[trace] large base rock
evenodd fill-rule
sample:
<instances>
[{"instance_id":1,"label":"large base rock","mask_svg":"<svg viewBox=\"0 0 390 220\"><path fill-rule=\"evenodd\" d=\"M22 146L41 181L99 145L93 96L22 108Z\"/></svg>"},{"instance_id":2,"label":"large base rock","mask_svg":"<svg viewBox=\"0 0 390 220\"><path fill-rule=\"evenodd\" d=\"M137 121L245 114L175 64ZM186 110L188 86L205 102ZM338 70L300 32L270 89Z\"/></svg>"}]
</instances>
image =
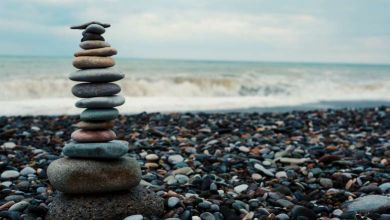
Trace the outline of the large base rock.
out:
<instances>
[{"instance_id":1,"label":"large base rock","mask_svg":"<svg viewBox=\"0 0 390 220\"><path fill-rule=\"evenodd\" d=\"M123 157L116 160L108 160L104 161L94 160L89 160L66 158L62 158L54 161L50 164L47 170L48 178L54 188L62 192L72 194L101 193L108 192L112 192L130 189L138 185L141 179L141 170L138 163L135 159L127 157Z\"/></svg>"},{"instance_id":2,"label":"large base rock","mask_svg":"<svg viewBox=\"0 0 390 220\"><path fill-rule=\"evenodd\" d=\"M100 220L122 220L129 215L140 214L150 217L153 216L162 216L164 209L164 203L163 199L159 197L152 192L147 190L140 186L139 186L128 192L120 192L107 194L91 195L71 195L58 192L58 193L49 205L49 210L47 218L49 220L83 220L87 219Z\"/></svg>"}]
</instances>

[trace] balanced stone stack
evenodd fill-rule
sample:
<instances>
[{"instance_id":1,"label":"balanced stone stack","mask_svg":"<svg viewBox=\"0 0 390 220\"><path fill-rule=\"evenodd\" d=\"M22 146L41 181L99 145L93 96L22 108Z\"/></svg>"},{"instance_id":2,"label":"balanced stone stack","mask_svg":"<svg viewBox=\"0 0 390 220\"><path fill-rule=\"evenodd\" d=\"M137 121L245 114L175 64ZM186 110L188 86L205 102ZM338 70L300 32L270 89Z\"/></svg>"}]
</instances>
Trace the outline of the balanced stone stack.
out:
<instances>
[{"instance_id":1,"label":"balanced stone stack","mask_svg":"<svg viewBox=\"0 0 390 220\"><path fill-rule=\"evenodd\" d=\"M114 124L114 119L118 117L119 113L115 107L122 105L125 101L124 97L118 94L122 89L114 82L125 78L123 74L112 68L116 63L111 57L118 52L108 44L102 36L110 25L98 22L90 22L85 24L71 27L73 29L84 29L80 45L83 50L75 53L73 64L79 70L70 74L70 80L81 82L72 88L72 93L82 99L76 102L76 107L87 108L80 115L81 121L76 124L77 130L72 133L71 140L63 149L64 158L59 159L51 163L47 171L48 177L53 187L59 191L55 196L49 207L48 219L121 219L132 214L142 214L146 216L159 216L163 211L163 200L147 190L143 189L139 184L141 180L141 170L136 160L125 156L129 150L127 142L116 140L116 135L113 130Z\"/></svg>"}]
</instances>

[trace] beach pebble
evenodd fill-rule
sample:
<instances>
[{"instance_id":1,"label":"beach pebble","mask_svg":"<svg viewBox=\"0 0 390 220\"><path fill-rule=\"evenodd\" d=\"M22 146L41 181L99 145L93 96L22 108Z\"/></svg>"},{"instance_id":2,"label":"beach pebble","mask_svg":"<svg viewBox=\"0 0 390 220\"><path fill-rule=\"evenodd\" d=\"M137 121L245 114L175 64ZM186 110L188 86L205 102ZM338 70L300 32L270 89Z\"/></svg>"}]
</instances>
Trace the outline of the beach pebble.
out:
<instances>
[{"instance_id":1,"label":"beach pebble","mask_svg":"<svg viewBox=\"0 0 390 220\"><path fill-rule=\"evenodd\" d=\"M79 130L75 130L71 135L71 138L75 141L80 143L89 142L106 142L114 140L116 137L116 133L111 130L99 130L93 131L89 130L77 129Z\"/></svg>"},{"instance_id":2,"label":"beach pebble","mask_svg":"<svg viewBox=\"0 0 390 220\"><path fill-rule=\"evenodd\" d=\"M287 178L287 173L284 171L278 171L280 172L276 172L275 177L279 179L283 178Z\"/></svg>"},{"instance_id":3,"label":"beach pebble","mask_svg":"<svg viewBox=\"0 0 390 220\"><path fill-rule=\"evenodd\" d=\"M20 173L18 171L12 170L7 170L1 173L1 178L4 179L13 179L19 177Z\"/></svg>"},{"instance_id":4,"label":"beach pebble","mask_svg":"<svg viewBox=\"0 0 390 220\"><path fill-rule=\"evenodd\" d=\"M74 86L73 85L72 91L73 95L74 95L80 98L87 98L105 96L111 96L116 94L120 92L121 88L117 84L111 83L81 83Z\"/></svg>"},{"instance_id":5,"label":"beach pebble","mask_svg":"<svg viewBox=\"0 0 390 220\"><path fill-rule=\"evenodd\" d=\"M309 158L291 158L281 157L283 158L279 158L279 161L282 163L298 164L302 164L308 161L309 160L311 159Z\"/></svg>"},{"instance_id":6,"label":"beach pebble","mask_svg":"<svg viewBox=\"0 0 390 220\"><path fill-rule=\"evenodd\" d=\"M242 193L242 192L247 190L249 186L246 184L242 184L240 185L239 185L235 187L234 186L234 191L239 194Z\"/></svg>"},{"instance_id":7,"label":"beach pebble","mask_svg":"<svg viewBox=\"0 0 390 220\"><path fill-rule=\"evenodd\" d=\"M180 201L177 197L170 197L168 200L167 205L168 203L168 207L172 208L176 206Z\"/></svg>"},{"instance_id":8,"label":"beach pebble","mask_svg":"<svg viewBox=\"0 0 390 220\"><path fill-rule=\"evenodd\" d=\"M360 197L354 200L349 202L349 201L344 203L343 206L346 210L344 211L369 212L374 212L378 210L381 210L390 209L390 197L379 195L369 195L361 197Z\"/></svg>"},{"instance_id":9,"label":"beach pebble","mask_svg":"<svg viewBox=\"0 0 390 220\"><path fill-rule=\"evenodd\" d=\"M113 68L103 68L101 69L90 69L80 70L73 72L69 74L69 79L74 80L72 81L89 82L104 82L104 83L108 82L112 82L120 80L124 78L124 74Z\"/></svg>"},{"instance_id":10,"label":"beach pebble","mask_svg":"<svg viewBox=\"0 0 390 220\"><path fill-rule=\"evenodd\" d=\"M142 215L132 215L130 216L129 216L123 219L124 220L143 220L144 219Z\"/></svg>"},{"instance_id":11,"label":"beach pebble","mask_svg":"<svg viewBox=\"0 0 390 220\"><path fill-rule=\"evenodd\" d=\"M102 25L96 24L92 24L88 25L85 29L85 32L89 33L100 34L101 34L105 33L105 29Z\"/></svg>"},{"instance_id":12,"label":"beach pebble","mask_svg":"<svg viewBox=\"0 0 390 220\"><path fill-rule=\"evenodd\" d=\"M92 24L96 24L102 26L103 28L107 28L111 26L110 24L106 23L104 23L96 21L90 21L92 22L88 22L80 25L71 26L71 29L85 29Z\"/></svg>"},{"instance_id":13,"label":"beach pebble","mask_svg":"<svg viewBox=\"0 0 390 220\"><path fill-rule=\"evenodd\" d=\"M333 186L333 181L331 179L327 178L320 178L319 181L322 186L326 188L332 188Z\"/></svg>"},{"instance_id":14,"label":"beach pebble","mask_svg":"<svg viewBox=\"0 0 390 220\"><path fill-rule=\"evenodd\" d=\"M111 47L112 46L108 43L104 41L92 40L88 41L84 41L79 44L80 48L87 50L94 49L109 47Z\"/></svg>"},{"instance_id":15,"label":"beach pebble","mask_svg":"<svg viewBox=\"0 0 390 220\"><path fill-rule=\"evenodd\" d=\"M76 194L81 193L97 193L117 191L129 189L139 184L141 179L141 171L136 160L128 157L122 157L116 160L101 161L97 160L86 160L66 158L62 158L55 161L50 164L47 170L47 174L50 181L54 188L65 193L72 193Z\"/></svg>"},{"instance_id":16,"label":"beach pebble","mask_svg":"<svg viewBox=\"0 0 390 220\"><path fill-rule=\"evenodd\" d=\"M7 142L3 144L2 147L6 149L14 149L17 145L13 142Z\"/></svg>"},{"instance_id":17,"label":"beach pebble","mask_svg":"<svg viewBox=\"0 0 390 220\"><path fill-rule=\"evenodd\" d=\"M116 140L108 142L86 143L71 142L65 145L63 149L63 154L66 156L76 158L82 158L105 159L112 159L119 158L128 152L128 142L124 141Z\"/></svg>"},{"instance_id":18,"label":"beach pebble","mask_svg":"<svg viewBox=\"0 0 390 220\"><path fill-rule=\"evenodd\" d=\"M250 150L250 148L244 146L240 146L239 149L241 152L248 153Z\"/></svg>"},{"instance_id":19,"label":"beach pebble","mask_svg":"<svg viewBox=\"0 0 390 220\"><path fill-rule=\"evenodd\" d=\"M149 154L145 156L145 159L149 161L157 161L159 158L160 157L156 154Z\"/></svg>"},{"instance_id":20,"label":"beach pebble","mask_svg":"<svg viewBox=\"0 0 390 220\"><path fill-rule=\"evenodd\" d=\"M200 215L201 220L215 220L215 219L214 215L209 212L205 212Z\"/></svg>"},{"instance_id":21,"label":"beach pebble","mask_svg":"<svg viewBox=\"0 0 390 220\"><path fill-rule=\"evenodd\" d=\"M264 174L269 176L274 177L274 173L269 170L265 168L260 164L256 163L254 166L255 169L262 172Z\"/></svg>"},{"instance_id":22,"label":"beach pebble","mask_svg":"<svg viewBox=\"0 0 390 220\"><path fill-rule=\"evenodd\" d=\"M114 121L110 121L96 122L91 122L81 121L74 125L76 127L81 129L92 130L99 130L112 129L114 126Z\"/></svg>"},{"instance_id":23,"label":"beach pebble","mask_svg":"<svg viewBox=\"0 0 390 220\"><path fill-rule=\"evenodd\" d=\"M315 212L310 209L307 208L302 206L294 206L291 211L291 215L293 219L301 219L305 218L309 220L317 220L317 216Z\"/></svg>"},{"instance_id":24,"label":"beach pebble","mask_svg":"<svg viewBox=\"0 0 390 220\"><path fill-rule=\"evenodd\" d=\"M289 220L290 219L288 215L283 213L276 215L275 218L277 220Z\"/></svg>"},{"instance_id":25,"label":"beach pebble","mask_svg":"<svg viewBox=\"0 0 390 220\"><path fill-rule=\"evenodd\" d=\"M257 173L253 173L251 176L253 180L261 180L262 178L262 176L261 175Z\"/></svg>"},{"instance_id":26,"label":"beach pebble","mask_svg":"<svg viewBox=\"0 0 390 220\"><path fill-rule=\"evenodd\" d=\"M117 109L113 108L110 108L106 109L87 109L83 111L80 115L80 119L83 121L109 121L117 118L119 114L119 112Z\"/></svg>"},{"instance_id":27,"label":"beach pebble","mask_svg":"<svg viewBox=\"0 0 390 220\"><path fill-rule=\"evenodd\" d=\"M30 174L35 174L36 172L36 170L34 168L27 166L20 171L20 175L26 176Z\"/></svg>"},{"instance_id":28,"label":"beach pebble","mask_svg":"<svg viewBox=\"0 0 390 220\"><path fill-rule=\"evenodd\" d=\"M170 155L168 158L168 162L171 164L176 164L180 163L184 161L184 158L180 155L176 154L178 155Z\"/></svg>"},{"instance_id":29,"label":"beach pebble","mask_svg":"<svg viewBox=\"0 0 390 220\"><path fill-rule=\"evenodd\" d=\"M75 57L75 59L73 61L73 66L79 69L87 69L104 68L111 67L115 65L115 61L111 58L109 57L105 57L85 56L81 56L79 57Z\"/></svg>"},{"instance_id":30,"label":"beach pebble","mask_svg":"<svg viewBox=\"0 0 390 220\"><path fill-rule=\"evenodd\" d=\"M107 57L112 56L117 54L117 50L111 47L105 47L101 48L98 48L94 49L84 50L79 51L74 54L75 57L84 56L92 56Z\"/></svg>"},{"instance_id":31,"label":"beach pebble","mask_svg":"<svg viewBox=\"0 0 390 220\"><path fill-rule=\"evenodd\" d=\"M390 182L386 182L388 183L384 183L380 185L379 184L379 188L384 192L389 191L390 189Z\"/></svg>"},{"instance_id":32,"label":"beach pebble","mask_svg":"<svg viewBox=\"0 0 390 220\"><path fill-rule=\"evenodd\" d=\"M91 33L83 32L83 36L81 40L81 42L86 41L92 41L90 40L96 41L94 40L101 41L105 41L104 37L100 36L102 35Z\"/></svg>"},{"instance_id":33,"label":"beach pebble","mask_svg":"<svg viewBox=\"0 0 390 220\"><path fill-rule=\"evenodd\" d=\"M21 201L17 203L16 203L9 208L8 210L11 211L21 211L25 209L29 204L27 201Z\"/></svg>"}]
</instances>

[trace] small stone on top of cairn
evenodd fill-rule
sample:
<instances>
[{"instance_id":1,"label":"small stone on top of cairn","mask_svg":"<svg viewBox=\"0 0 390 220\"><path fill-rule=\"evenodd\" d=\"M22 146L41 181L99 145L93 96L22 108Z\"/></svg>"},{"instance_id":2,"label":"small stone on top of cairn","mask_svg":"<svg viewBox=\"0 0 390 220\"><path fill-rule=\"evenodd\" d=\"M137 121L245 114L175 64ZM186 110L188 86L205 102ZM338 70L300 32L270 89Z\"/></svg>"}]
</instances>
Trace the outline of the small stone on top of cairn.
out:
<instances>
[{"instance_id":1,"label":"small stone on top of cairn","mask_svg":"<svg viewBox=\"0 0 390 220\"><path fill-rule=\"evenodd\" d=\"M66 219L121 219L133 214L142 214L146 216L158 216L162 214L164 206L163 200L151 192L139 186L141 179L141 170L137 161L130 157L125 156L128 152L128 141L115 140L117 136L113 129L115 119L120 115L116 107L124 104L125 98L119 94L121 90L120 86L113 83L124 78L124 74L112 68L116 62L110 57L117 54L117 50L111 47L102 36L110 24L93 21L84 24L70 27L73 29L81 29L83 37L80 46L83 50L76 52L73 66L79 69L68 76L71 80L79 82L72 89L72 93L81 99L75 103L76 107L85 109L80 116L80 122L75 125L77 129L72 133L70 142L65 145L62 152L65 157L52 162L47 169L49 181L58 192L49 206L48 218L57 220Z\"/></svg>"}]
</instances>

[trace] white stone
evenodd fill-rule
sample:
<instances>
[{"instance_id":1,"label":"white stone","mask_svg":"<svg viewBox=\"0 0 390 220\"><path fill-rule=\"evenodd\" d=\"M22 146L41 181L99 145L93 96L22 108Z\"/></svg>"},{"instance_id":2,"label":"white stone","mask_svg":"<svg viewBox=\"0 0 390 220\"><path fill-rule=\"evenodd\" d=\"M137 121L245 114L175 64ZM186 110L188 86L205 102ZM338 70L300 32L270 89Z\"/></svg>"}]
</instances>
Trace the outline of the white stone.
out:
<instances>
[{"instance_id":1,"label":"white stone","mask_svg":"<svg viewBox=\"0 0 390 220\"><path fill-rule=\"evenodd\" d=\"M131 215L133 216L129 216L122 220L143 220L143 216L141 215Z\"/></svg>"},{"instance_id":2,"label":"white stone","mask_svg":"<svg viewBox=\"0 0 390 220\"><path fill-rule=\"evenodd\" d=\"M8 149L12 149L16 147L16 144L13 142L7 142L3 144L3 146L2 144L3 148Z\"/></svg>"},{"instance_id":3,"label":"white stone","mask_svg":"<svg viewBox=\"0 0 390 220\"><path fill-rule=\"evenodd\" d=\"M155 154L150 154L146 155L145 159L149 161L155 161L159 159L159 156Z\"/></svg>"},{"instance_id":4,"label":"white stone","mask_svg":"<svg viewBox=\"0 0 390 220\"><path fill-rule=\"evenodd\" d=\"M168 158L168 162L172 164L177 164L184 161L184 158L180 155L176 154L178 155L170 155Z\"/></svg>"},{"instance_id":5,"label":"white stone","mask_svg":"<svg viewBox=\"0 0 390 220\"><path fill-rule=\"evenodd\" d=\"M283 178L287 178L287 173L284 171L280 171L275 174L275 175L278 179Z\"/></svg>"},{"instance_id":6,"label":"white stone","mask_svg":"<svg viewBox=\"0 0 390 220\"><path fill-rule=\"evenodd\" d=\"M249 186L246 184L242 184L240 185L239 185L235 187L234 186L234 191L239 194L242 193L242 192L247 190Z\"/></svg>"},{"instance_id":7,"label":"white stone","mask_svg":"<svg viewBox=\"0 0 390 220\"><path fill-rule=\"evenodd\" d=\"M20 177L18 176L20 175L18 171L12 170L6 170L8 171L4 171L1 175L1 178L4 179L8 179Z\"/></svg>"},{"instance_id":8,"label":"white stone","mask_svg":"<svg viewBox=\"0 0 390 220\"><path fill-rule=\"evenodd\" d=\"M274 174L269 170L265 168L260 164L257 164L257 162L254 166L255 169L262 172L263 173L269 176L274 177Z\"/></svg>"}]
</instances>

